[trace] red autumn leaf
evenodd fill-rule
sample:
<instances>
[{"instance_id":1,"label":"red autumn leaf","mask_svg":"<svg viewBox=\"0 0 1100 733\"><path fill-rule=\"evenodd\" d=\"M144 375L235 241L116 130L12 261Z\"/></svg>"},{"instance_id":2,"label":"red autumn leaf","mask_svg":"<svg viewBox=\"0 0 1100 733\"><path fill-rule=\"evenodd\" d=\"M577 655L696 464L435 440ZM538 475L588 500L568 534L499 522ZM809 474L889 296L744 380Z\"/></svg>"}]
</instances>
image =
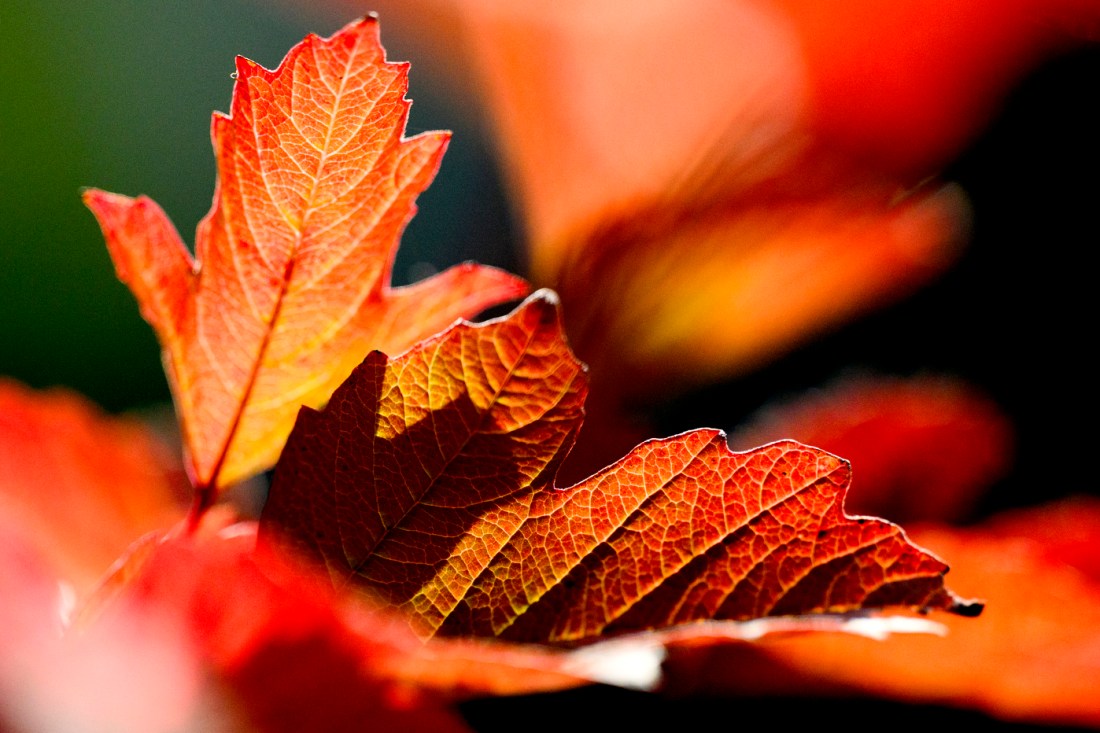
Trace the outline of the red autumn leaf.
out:
<instances>
[{"instance_id":1,"label":"red autumn leaf","mask_svg":"<svg viewBox=\"0 0 1100 733\"><path fill-rule=\"evenodd\" d=\"M428 133L407 139L402 136L408 113L406 64L386 63L375 20L367 17L324 40L311 35L293 49L275 72L239 57L230 115L215 114L211 128L219 175L213 208L198 228L194 260L161 209L145 197L134 199L93 190L84 195L100 222L120 278L129 285L160 341L201 503L211 503L215 490L274 464L300 404L320 405L372 347L397 353L455 320L526 293L525 283L499 270L466 264L407 288L390 288L390 269L400 233L415 210L414 200L433 178L448 140L447 133Z\"/></svg>"},{"instance_id":2,"label":"red autumn leaf","mask_svg":"<svg viewBox=\"0 0 1100 733\"><path fill-rule=\"evenodd\" d=\"M252 553L255 535L246 529L199 540L180 536L159 546L111 612L175 616L181 620L184 637L194 646L198 658L236 703L246 730L270 732L311 730L358 731L368 719L378 730L463 731L467 729L439 695L384 673L392 657L408 653L413 649L403 636L409 632L374 618L367 634L358 632L332 592L292 564L263 552Z\"/></svg>"},{"instance_id":3,"label":"red autumn leaf","mask_svg":"<svg viewBox=\"0 0 1100 733\"><path fill-rule=\"evenodd\" d=\"M365 719L384 730L466 731L450 705L467 697L552 691L600 681L614 681L593 660L558 650L470 640L434 640L426 645L401 622L356 599L345 598L303 564L255 548L255 524L218 525L209 511L195 533L162 533L139 544L123 563L125 579L96 601L93 617L66 626L64 601L52 569L36 549L29 530L0 515L0 682L0 731L10 719L18 730L224 731L360 730ZM650 676L656 679L658 657L650 655Z\"/></svg>"},{"instance_id":4,"label":"red autumn leaf","mask_svg":"<svg viewBox=\"0 0 1100 733\"><path fill-rule=\"evenodd\" d=\"M39 393L12 381L0 379L0 518L24 530L29 541L48 560L56 577L66 582L79 597L85 594L103 575L118 556L141 534L169 527L184 515L188 488L181 468L169 449L149 427L137 419L107 416L82 397L61 389Z\"/></svg>"},{"instance_id":5,"label":"red autumn leaf","mask_svg":"<svg viewBox=\"0 0 1100 733\"><path fill-rule=\"evenodd\" d=\"M1095 560L1100 529L1100 501L1081 498L998 516L986 524L966 529L932 526L911 529L913 536L923 544L952 558L952 573L958 583L981 588L989 604L980 624L960 623L946 617L947 635L894 636L883 642L843 635L807 635L771 639L756 645L728 645L694 649L673 649L666 670L670 694L715 692L868 695L921 703L980 709L1001 719L1059 725L1100 726L1100 572Z\"/></svg>"},{"instance_id":6,"label":"red autumn leaf","mask_svg":"<svg viewBox=\"0 0 1100 733\"><path fill-rule=\"evenodd\" d=\"M323 413L304 408L278 466L261 524L263 536L283 537L324 563L337 586L358 585L405 614L419 636L464 635L537 642L589 642L601 636L664 628L711 619L741 621L770 616L844 612L888 607L978 612L943 587L944 563L908 543L899 527L883 521L845 516L840 506L849 477L848 464L830 454L786 440L746 453L730 453L720 431L701 430L643 444L613 466L564 491L553 487L554 475L580 427L587 386L584 370L564 341L556 298L542 290L508 317L479 326L461 323L394 359L374 351L335 393Z\"/></svg>"},{"instance_id":7,"label":"red autumn leaf","mask_svg":"<svg viewBox=\"0 0 1100 733\"><path fill-rule=\"evenodd\" d=\"M5 526L0 541L0 697L0 730L9 720L19 732L48 730L153 732L210 730L273 733L281 731L360 731L367 720L380 730L468 731L443 694L400 673L426 663L421 642L405 628L362 612L353 622L331 592L288 563L251 551L255 534L237 529L229 535L177 536L157 545L125 591L85 630L63 633L53 577ZM449 666L446 654L430 661L438 668Z\"/></svg>"},{"instance_id":8,"label":"red autumn leaf","mask_svg":"<svg viewBox=\"0 0 1100 733\"><path fill-rule=\"evenodd\" d=\"M956 521L965 517L982 493L1006 472L1012 452L1012 429L1007 418L991 401L958 381L946 378L920 377L907 380L867 376L849 378L785 404L770 407L729 436L732 449L743 449L782 438L791 438L846 457L858 468L846 505L856 513L895 517L899 520Z\"/></svg>"},{"instance_id":9,"label":"red autumn leaf","mask_svg":"<svg viewBox=\"0 0 1100 733\"><path fill-rule=\"evenodd\" d=\"M1083 498L1069 499L1032 510L1020 510L1003 513L983 526L983 536L990 538L1019 538L1035 543L1035 548L1045 562L1074 568L1091 581L1100 584L1100 553L1095 549L1100 536L1100 503L1094 498Z\"/></svg>"}]
</instances>

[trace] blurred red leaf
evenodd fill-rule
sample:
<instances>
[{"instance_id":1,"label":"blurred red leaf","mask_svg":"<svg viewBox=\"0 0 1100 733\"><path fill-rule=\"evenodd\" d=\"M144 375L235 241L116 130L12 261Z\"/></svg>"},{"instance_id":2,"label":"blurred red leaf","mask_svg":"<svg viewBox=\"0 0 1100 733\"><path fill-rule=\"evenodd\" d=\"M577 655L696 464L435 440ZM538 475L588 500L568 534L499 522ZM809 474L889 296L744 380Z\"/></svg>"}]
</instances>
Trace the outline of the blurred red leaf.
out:
<instances>
[{"instance_id":1,"label":"blurred red leaf","mask_svg":"<svg viewBox=\"0 0 1100 733\"><path fill-rule=\"evenodd\" d=\"M214 729L232 731L228 721L210 717L211 707L204 709L199 700L210 706L220 693L206 687L193 651L173 617L122 612L85 635L64 634L65 599L50 563L35 547L40 538L0 514L0 731L11 733L34 733L46 731L141 733L182 732Z\"/></svg>"},{"instance_id":2,"label":"blurred red leaf","mask_svg":"<svg viewBox=\"0 0 1100 733\"><path fill-rule=\"evenodd\" d=\"M674 3L649 4L644 12L615 1L571 6L570 12L548 13L534 4L461 3L473 17L466 32L526 219L534 279L561 292L572 340L604 393L624 391L635 399L671 376L682 382L703 381L746 371L812 333L914 288L952 261L967 207L954 189L903 192L912 184L862 167L831 150L819 147L809 128L805 72L797 38L784 15L764 2L707 2L684 14Z\"/></svg>"},{"instance_id":3,"label":"blurred red leaf","mask_svg":"<svg viewBox=\"0 0 1100 733\"><path fill-rule=\"evenodd\" d=\"M504 163L526 222L533 279L561 293L572 343L592 369L600 401L647 400L674 385L734 376L853 316L907 294L950 264L967 229L967 204L957 189L915 185L935 174L985 122L1011 84L1043 57L1100 33L1100 6L1088 0L857 0L840 11L830 5L780 0L705 0L685 13L679 3L575 2L549 10L540 3L475 0L425 0L384 4L387 15L415 16L418 37L430 34L432 46L469 55L496 131Z\"/></svg>"},{"instance_id":4,"label":"blurred red leaf","mask_svg":"<svg viewBox=\"0 0 1100 733\"><path fill-rule=\"evenodd\" d=\"M854 513L893 517L899 521L956 521L965 518L981 495L1008 470L1012 452L1012 429L1007 419L991 401L955 379L923 377L906 379L863 376L849 378L781 405L772 406L730 435L731 448L741 449L788 437L848 458L855 467L853 484L846 501L847 508Z\"/></svg>"},{"instance_id":5,"label":"blurred red leaf","mask_svg":"<svg viewBox=\"0 0 1100 733\"><path fill-rule=\"evenodd\" d=\"M529 693L564 689L604 678L593 662L561 650L468 639L436 639L425 642L413 634L404 620L380 610L365 596L350 597L334 588L307 563L255 544L255 525L241 524L199 537L176 536L158 545L104 617L137 613L181 619L184 639L194 646L199 660L237 706L233 712L255 731L360 731L368 720L373 730L467 730L450 704L470 696Z\"/></svg>"},{"instance_id":6,"label":"blurred red leaf","mask_svg":"<svg viewBox=\"0 0 1100 733\"><path fill-rule=\"evenodd\" d=\"M375 20L367 17L324 40L311 35L292 50L277 70L268 71L240 57L230 116L215 114L212 127L219 177L213 209L199 226L194 260L161 210L147 198L132 199L91 189L84 197L100 221L120 278L129 285L160 340L201 504L213 502L214 490L269 467L277 457L300 404L321 405L371 347L398 353L457 319L526 293L525 283L498 270L466 264L408 288L389 288L390 269L400 233L414 211L414 199L432 180L448 140L446 133L427 133L405 140L407 64L386 63Z\"/></svg>"},{"instance_id":7,"label":"blurred red leaf","mask_svg":"<svg viewBox=\"0 0 1100 733\"><path fill-rule=\"evenodd\" d=\"M172 615L180 619L201 660L228 691L251 731L359 731L368 719L381 730L467 730L441 699L378 672L385 667L385 657L408 653L417 640L392 624L373 623L370 635L356 633L331 588L323 587L297 567L265 552L253 552L255 534L246 527L198 541L180 537L160 545L125 592L117 610L137 609L144 613Z\"/></svg>"},{"instance_id":8,"label":"blurred red leaf","mask_svg":"<svg viewBox=\"0 0 1100 733\"><path fill-rule=\"evenodd\" d=\"M1100 504L1097 499L1081 498L1067 500L1044 506L1035 510L1021 510L1003 513L983 527L983 535L990 538L1020 538L1034 542L1036 551L1049 563L1074 567L1092 581L1100 583L1100 554L1095 547L1100 539Z\"/></svg>"},{"instance_id":9,"label":"blurred red leaf","mask_svg":"<svg viewBox=\"0 0 1100 733\"><path fill-rule=\"evenodd\" d=\"M301 569L251 548L255 537L246 530L234 536L208 537L199 542L179 536L158 545L118 598L83 633L63 635L56 587L45 565L10 535L0 535L0 588L5 602L0 609L0 729L19 731L236 731L359 731L367 720L379 730L467 731L449 703L470 694L504 694L559 689L589 682L580 664L569 664L568 655L549 650L439 641L426 646L405 627L359 604L347 605Z\"/></svg>"},{"instance_id":10,"label":"blurred red leaf","mask_svg":"<svg viewBox=\"0 0 1100 733\"><path fill-rule=\"evenodd\" d=\"M55 587L45 567L7 534L0 534L0 587L5 601L0 608L0 720L18 731L113 731L143 733L162 731L361 731L367 720L379 730L468 731L444 695L395 672L413 667L423 645L407 629L362 612L356 626L331 591L285 561L252 551L255 535L243 526L219 535L175 536L156 545L122 593L81 633L63 633ZM446 654L433 664L447 668Z\"/></svg>"},{"instance_id":11,"label":"blurred red leaf","mask_svg":"<svg viewBox=\"0 0 1100 733\"><path fill-rule=\"evenodd\" d=\"M13 381L0 379L0 520L21 528L26 538L50 565L53 576L66 582L78 596L84 595L103 575L134 539L148 532L165 529L183 517L189 489L181 466L158 436L146 425L135 418L107 416L81 396L59 389L39 393Z\"/></svg>"},{"instance_id":12,"label":"blurred red leaf","mask_svg":"<svg viewBox=\"0 0 1100 733\"><path fill-rule=\"evenodd\" d=\"M899 528L881 520L846 518L840 506L850 473L846 461L793 442L776 443L747 453L731 454L720 431L701 430L643 444L616 464L565 491L554 488L553 479L580 426L587 386L583 370L564 342L556 299L543 290L507 317L479 326L461 323L394 359L374 352L335 393L323 413L304 408L277 468L261 524L262 537L284 538L325 564L336 584L361 586L404 614L420 637L463 635L536 642L590 642L601 636L658 629L710 619L742 621L768 616L844 612L892 607L914 610L940 609L972 614L981 608L961 601L943 587L944 563L908 543Z\"/></svg>"},{"instance_id":13,"label":"blurred red leaf","mask_svg":"<svg viewBox=\"0 0 1100 733\"><path fill-rule=\"evenodd\" d=\"M947 636L893 636L881 642L844 635L806 635L770 639L756 645L732 645L674 649L666 668L670 692L713 692L872 695L914 702L977 708L1004 719L1063 725L1100 726L1100 572L1095 561L1100 533L1100 503L1095 499L1076 499L996 517L985 525L963 530L934 525L910 530L919 542L952 558L952 574L959 586L980 588L989 605L980 623L961 623L946 617Z\"/></svg>"},{"instance_id":14,"label":"blurred red leaf","mask_svg":"<svg viewBox=\"0 0 1100 733\"><path fill-rule=\"evenodd\" d=\"M943 165L984 125L1012 84L1044 58L1088 40L1100 40L1100 7L1091 0L855 0L846 4L842 15L823 5L792 0L764 0L785 16L796 34L806 73L811 127L823 143L869 165L908 177L928 175Z\"/></svg>"}]
</instances>

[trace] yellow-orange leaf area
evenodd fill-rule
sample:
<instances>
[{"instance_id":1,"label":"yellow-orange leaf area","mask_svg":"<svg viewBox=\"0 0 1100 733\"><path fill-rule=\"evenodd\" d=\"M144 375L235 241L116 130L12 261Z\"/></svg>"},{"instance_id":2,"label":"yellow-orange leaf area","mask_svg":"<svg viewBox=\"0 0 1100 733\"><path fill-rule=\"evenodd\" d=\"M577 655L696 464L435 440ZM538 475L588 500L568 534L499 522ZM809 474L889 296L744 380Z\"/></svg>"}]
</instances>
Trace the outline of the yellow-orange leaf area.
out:
<instances>
[{"instance_id":1,"label":"yellow-orange leaf area","mask_svg":"<svg viewBox=\"0 0 1100 733\"><path fill-rule=\"evenodd\" d=\"M841 507L850 472L846 461L790 440L732 454L720 430L699 430L641 444L619 462L568 489L556 489L552 480L581 425L587 386L585 371L565 343L556 296L540 290L509 316L478 326L460 323L395 359L372 352L339 389L322 413L304 407L278 466L261 522L261 539L287 542L323 561L336 585L357 587L404 613L418 634L488 636L527 642L582 643L601 636L664 628L712 619L739 621L769 616L848 612L891 607L913 610L942 609L973 616L981 605L960 600L944 586L945 563L909 543L899 527L878 519L846 517Z\"/></svg>"},{"instance_id":2,"label":"yellow-orange leaf area","mask_svg":"<svg viewBox=\"0 0 1100 733\"><path fill-rule=\"evenodd\" d=\"M212 209L198 227L194 260L161 209L154 202L90 190L83 197L99 220L119 276L134 292L143 314L156 331L182 425L193 479L209 502L217 489L274 464L301 404L321 405L371 348L397 353L457 320L528 292L524 281L494 269L465 263L410 287L390 288L390 269L401 232L415 210L414 198L431 183L450 135L439 132L403 138L410 103L405 98L408 64L386 63L376 20L366 17L326 39L310 35L272 72L239 57L230 115L213 116L212 133L218 168L218 185Z\"/></svg>"}]
</instances>

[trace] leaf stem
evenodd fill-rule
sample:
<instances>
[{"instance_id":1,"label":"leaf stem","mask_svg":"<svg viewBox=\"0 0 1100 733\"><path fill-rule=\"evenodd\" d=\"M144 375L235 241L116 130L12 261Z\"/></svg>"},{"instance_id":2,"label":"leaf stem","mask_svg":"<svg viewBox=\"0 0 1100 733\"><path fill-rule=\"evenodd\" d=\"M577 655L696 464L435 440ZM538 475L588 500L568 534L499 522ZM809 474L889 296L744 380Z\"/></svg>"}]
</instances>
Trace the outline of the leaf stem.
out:
<instances>
[{"instance_id":1,"label":"leaf stem","mask_svg":"<svg viewBox=\"0 0 1100 733\"><path fill-rule=\"evenodd\" d=\"M213 483L211 482L196 487L192 504L187 517L186 530L189 535L194 535L202 519L205 514L215 502L217 496L217 492Z\"/></svg>"}]
</instances>

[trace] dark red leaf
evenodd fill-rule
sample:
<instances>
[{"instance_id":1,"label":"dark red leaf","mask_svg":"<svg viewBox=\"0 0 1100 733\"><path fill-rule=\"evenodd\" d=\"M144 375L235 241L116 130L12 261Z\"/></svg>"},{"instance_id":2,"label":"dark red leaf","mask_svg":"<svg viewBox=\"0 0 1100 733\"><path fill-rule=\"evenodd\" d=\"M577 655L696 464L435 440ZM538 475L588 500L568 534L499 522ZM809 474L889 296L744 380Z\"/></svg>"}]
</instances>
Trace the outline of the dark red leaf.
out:
<instances>
[{"instance_id":1,"label":"dark red leaf","mask_svg":"<svg viewBox=\"0 0 1100 733\"><path fill-rule=\"evenodd\" d=\"M944 563L908 543L899 527L880 520L846 517L840 507L849 478L849 464L828 453L786 440L746 453L731 453L720 431L700 430L642 444L615 465L566 490L555 488L552 479L579 429L587 387L584 372L563 339L556 298L543 290L507 317L479 326L460 324L395 359L372 353L337 391L324 412L303 409L277 470L260 529L264 537L284 537L325 564L336 585L354 584L403 612L419 635L469 635L544 642L588 642L605 635L659 629L711 619L743 621L767 616L846 612L889 607L974 613L981 607L962 602L943 587Z\"/></svg>"}]
</instances>

